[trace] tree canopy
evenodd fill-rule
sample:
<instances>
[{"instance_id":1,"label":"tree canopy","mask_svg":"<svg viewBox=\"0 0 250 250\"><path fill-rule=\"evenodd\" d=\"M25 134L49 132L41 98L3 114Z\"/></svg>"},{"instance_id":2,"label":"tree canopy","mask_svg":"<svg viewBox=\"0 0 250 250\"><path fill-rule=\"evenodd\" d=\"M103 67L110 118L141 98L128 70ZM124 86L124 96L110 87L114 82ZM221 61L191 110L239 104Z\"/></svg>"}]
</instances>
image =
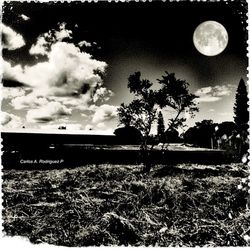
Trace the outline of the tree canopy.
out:
<instances>
[{"instance_id":1,"label":"tree canopy","mask_svg":"<svg viewBox=\"0 0 250 250\"><path fill-rule=\"evenodd\" d=\"M175 116L169 120L169 122L167 130L176 129L184 124L186 120L185 116L180 115L185 112L189 113L193 117L195 112L199 110L198 109L194 100L197 97L193 94L189 93L189 84L184 80L177 79L174 73L165 72L161 79L157 79L160 87L157 91L153 87L153 83L146 79L141 79L141 72L136 72L128 77L128 87L130 92L134 94L134 99L128 104L122 103L118 110L120 124L127 126L133 126L141 131L145 139L145 144L147 144L147 140L153 124L157 118L158 111L168 107L175 111Z\"/></svg>"},{"instance_id":2,"label":"tree canopy","mask_svg":"<svg viewBox=\"0 0 250 250\"><path fill-rule=\"evenodd\" d=\"M139 144L141 143L142 135L140 131L134 127L128 126L124 126L126 127L117 128L114 132L114 134L118 137L120 142L126 144Z\"/></svg>"}]
</instances>

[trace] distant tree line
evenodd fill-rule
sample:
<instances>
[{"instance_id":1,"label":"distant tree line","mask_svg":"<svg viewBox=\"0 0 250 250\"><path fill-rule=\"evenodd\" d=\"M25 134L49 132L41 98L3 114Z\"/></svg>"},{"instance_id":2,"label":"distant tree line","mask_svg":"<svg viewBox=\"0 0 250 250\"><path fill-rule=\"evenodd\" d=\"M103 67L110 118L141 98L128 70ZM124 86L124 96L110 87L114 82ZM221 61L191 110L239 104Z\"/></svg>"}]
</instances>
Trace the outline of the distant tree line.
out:
<instances>
[{"instance_id":1,"label":"distant tree line","mask_svg":"<svg viewBox=\"0 0 250 250\"><path fill-rule=\"evenodd\" d=\"M233 122L229 122L215 123L211 120L203 120L203 121L195 123L195 126L189 128L183 135L183 140L185 143L189 143L199 147L212 148L219 148L221 144L219 140L225 140L231 136L236 129L236 124Z\"/></svg>"}]
</instances>

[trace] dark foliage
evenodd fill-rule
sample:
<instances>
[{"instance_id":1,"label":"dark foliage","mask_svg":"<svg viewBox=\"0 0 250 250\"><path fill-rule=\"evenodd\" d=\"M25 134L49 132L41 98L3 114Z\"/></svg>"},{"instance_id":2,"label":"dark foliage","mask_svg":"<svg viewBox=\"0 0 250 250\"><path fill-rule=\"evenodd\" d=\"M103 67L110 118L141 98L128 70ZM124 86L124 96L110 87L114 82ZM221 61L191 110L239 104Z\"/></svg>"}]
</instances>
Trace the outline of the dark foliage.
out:
<instances>
[{"instance_id":1,"label":"dark foliage","mask_svg":"<svg viewBox=\"0 0 250 250\"><path fill-rule=\"evenodd\" d=\"M194 145L202 147L211 148L211 139L213 138L215 131L215 125L212 120L204 120L200 122L196 122L195 126L193 127L191 127L185 132L183 137L185 142L188 143L194 144Z\"/></svg>"},{"instance_id":2,"label":"dark foliage","mask_svg":"<svg viewBox=\"0 0 250 250\"><path fill-rule=\"evenodd\" d=\"M215 141L220 138L224 136L228 138L233 135L236 131L237 127L235 123L233 122L223 122L219 124L215 122L214 124L212 120L204 120L200 122L196 122L195 126L191 127L185 132L183 136L184 140L186 143L190 143L195 145L201 147L211 148L212 144L215 144ZM216 147L216 144L212 146Z\"/></svg>"},{"instance_id":3,"label":"dark foliage","mask_svg":"<svg viewBox=\"0 0 250 250\"><path fill-rule=\"evenodd\" d=\"M157 131L157 135L160 141L162 142L164 141L164 137L165 127L164 120L161 110L158 115Z\"/></svg>"},{"instance_id":4,"label":"dark foliage","mask_svg":"<svg viewBox=\"0 0 250 250\"><path fill-rule=\"evenodd\" d=\"M164 133L165 135L165 142L170 143L177 143L181 141L181 140L179 136L179 133L176 129L172 128L174 129L168 130Z\"/></svg>"},{"instance_id":5,"label":"dark foliage","mask_svg":"<svg viewBox=\"0 0 250 250\"><path fill-rule=\"evenodd\" d=\"M246 130L248 126L249 117L248 106L248 101L249 101L248 97L247 88L245 83L243 79L241 79L238 86L235 99L234 111L235 117L234 115L234 120L236 124L240 130Z\"/></svg>"},{"instance_id":6,"label":"dark foliage","mask_svg":"<svg viewBox=\"0 0 250 250\"><path fill-rule=\"evenodd\" d=\"M130 126L124 126L126 127L118 128L114 131L114 133L117 137L120 142L124 144L140 144L142 140L142 136L141 132L137 128Z\"/></svg>"},{"instance_id":7,"label":"dark foliage","mask_svg":"<svg viewBox=\"0 0 250 250\"><path fill-rule=\"evenodd\" d=\"M230 136L234 133L233 132L237 130L237 127L235 123L233 122L232 122L227 121L223 122L219 124L216 124L215 122L215 126L218 126L218 131L216 131L216 135L219 136L228 135L226 136Z\"/></svg>"},{"instance_id":8,"label":"dark foliage","mask_svg":"<svg viewBox=\"0 0 250 250\"><path fill-rule=\"evenodd\" d=\"M242 157L247 153L249 146L249 142L247 136L247 132L244 130L239 131L237 125L233 122L223 122L219 124L215 123L211 120L205 120L196 123L194 127L190 127L183 135L183 139L185 143L189 143L199 147L214 148L221 149L225 150L227 154L228 160L235 161L241 161Z\"/></svg>"}]
</instances>

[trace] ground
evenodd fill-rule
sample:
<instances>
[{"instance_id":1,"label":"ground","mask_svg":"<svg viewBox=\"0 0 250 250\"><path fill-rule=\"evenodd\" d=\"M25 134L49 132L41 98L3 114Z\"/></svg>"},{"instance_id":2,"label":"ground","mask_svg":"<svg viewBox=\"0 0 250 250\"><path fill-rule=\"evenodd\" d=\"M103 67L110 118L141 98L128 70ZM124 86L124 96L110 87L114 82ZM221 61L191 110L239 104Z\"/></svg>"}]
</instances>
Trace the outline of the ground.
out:
<instances>
[{"instance_id":1,"label":"ground","mask_svg":"<svg viewBox=\"0 0 250 250\"><path fill-rule=\"evenodd\" d=\"M247 207L248 192L237 188L243 178L248 176L248 167L242 164L214 165L209 166L190 164L171 166L158 165L153 168L149 174L142 174L138 165L102 165L89 165L71 169L37 170L3 170L3 177L4 209L3 214L5 234L12 236L16 235L28 237L32 243L45 242L51 244L70 246L110 245L129 245L140 246L144 245L163 246L245 246L250 245L246 240L250 232L250 211Z\"/></svg>"}]
</instances>

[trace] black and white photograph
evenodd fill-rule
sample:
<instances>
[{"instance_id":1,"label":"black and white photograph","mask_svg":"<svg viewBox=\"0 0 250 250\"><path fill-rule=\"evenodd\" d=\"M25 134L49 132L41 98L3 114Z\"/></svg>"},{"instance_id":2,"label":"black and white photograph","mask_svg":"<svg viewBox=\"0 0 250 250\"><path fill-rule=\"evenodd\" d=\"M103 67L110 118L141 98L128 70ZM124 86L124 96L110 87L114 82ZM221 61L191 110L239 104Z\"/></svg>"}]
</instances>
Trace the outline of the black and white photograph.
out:
<instances>
[{"instance_id":1,"label":"black and white photograph","mask_svg":"<svg viewBox=\"0 0 250 250\"><path fill-rule=\"evenodd\" d=\"M35 247L39 245L74 247L98 246L161 247L250 247L250 194L249 135L248 32L248 4L246 0L224 1L82 1L40 1L6 1L2 2L1 39L1 137L2 221L3 235L13 241L20 238Z\"/></svg>"}]
</instances>

